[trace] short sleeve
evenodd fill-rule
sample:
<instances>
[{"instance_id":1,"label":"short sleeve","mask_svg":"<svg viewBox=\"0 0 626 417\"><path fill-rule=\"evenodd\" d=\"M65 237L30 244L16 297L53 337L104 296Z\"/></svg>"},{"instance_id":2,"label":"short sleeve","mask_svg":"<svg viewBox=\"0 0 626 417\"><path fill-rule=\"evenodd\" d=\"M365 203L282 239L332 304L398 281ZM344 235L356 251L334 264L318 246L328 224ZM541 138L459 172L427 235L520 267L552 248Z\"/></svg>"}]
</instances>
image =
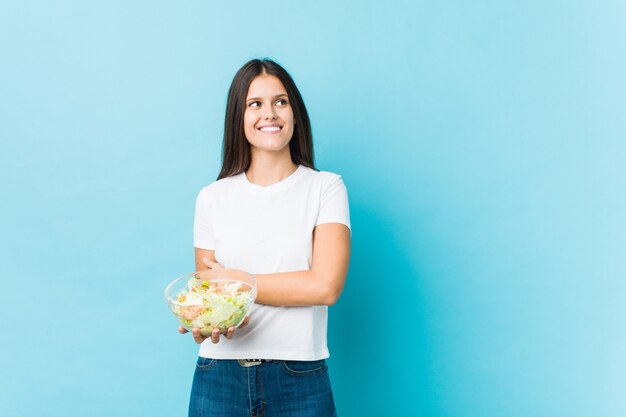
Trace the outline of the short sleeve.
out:
<instances>
[{"instance_id":1,"label":"short sleeve","mask_svg":"<svg viewBox=\"0 0 626 417\"><path fill-rule=\"evenodd\" d=\"M214 233L212 219L212 207L210 195L208 188L204 188L198 195L196 199L195 215L194 220L194 247L202 249L215 250Z\"/></svg>"},{"instance_id":2,"label":"short sleeve","mask_svg":"<svg viewBox=\"0 0 626 417\"><path fill-rule=\"evenodd\" d=\"M315 226L327 223L340 223L346 225L350 230L351 228L347 190L343 181L339 175L332 175L323 187L318 218Z\"/></svg>"}]
</instances>

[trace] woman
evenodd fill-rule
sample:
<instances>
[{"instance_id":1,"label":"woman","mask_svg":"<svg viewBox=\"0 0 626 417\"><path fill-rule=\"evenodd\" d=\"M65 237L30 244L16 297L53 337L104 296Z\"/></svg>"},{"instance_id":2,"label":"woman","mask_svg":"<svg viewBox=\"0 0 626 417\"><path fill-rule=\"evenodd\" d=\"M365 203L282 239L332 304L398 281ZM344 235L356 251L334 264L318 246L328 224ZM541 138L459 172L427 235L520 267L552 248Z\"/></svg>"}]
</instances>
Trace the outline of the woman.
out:
<instances>
[{"instance_id":1,"label":"woman","mask_svg":"<svg viewBox=\"0 0 626 417\"><path fill-rule=\"evenodd\" d=\"M325 360L329 355L327 347L327 309L340 297L347 274L350 252L350 226L347 193L340 176L314 170L312 136L308 114L301 96L290 75L274 61L266 60L250 60L236 74L229 90L224 131L223 164L217 181L202 189L197 198L194 228L196 270L226 268L240 269L251 273L257 278L257 298L249 317L239 329L230 328L224 335L216 328L209 338L204 338L196 328L191 333L200 348L192 387L189 416L336 416Z\"/></svg>"}]
</instances>

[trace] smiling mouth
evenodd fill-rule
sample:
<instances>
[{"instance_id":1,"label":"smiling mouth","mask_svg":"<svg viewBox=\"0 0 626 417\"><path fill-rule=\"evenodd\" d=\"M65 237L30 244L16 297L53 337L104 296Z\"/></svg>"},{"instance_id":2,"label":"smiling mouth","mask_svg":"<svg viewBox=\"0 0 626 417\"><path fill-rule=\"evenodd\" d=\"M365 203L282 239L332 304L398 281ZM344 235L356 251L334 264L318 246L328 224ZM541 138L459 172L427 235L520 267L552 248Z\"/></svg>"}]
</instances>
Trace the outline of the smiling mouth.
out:
<instances>
[{"instance_id":1,"label":"smiling mouth","mask_svg":"<svg viewBox=\"0 0 626 417\"><path fill-rule=\"evenodd\" d=\"M282 126L263 126L257 129L263 133L274 134L279 132L282 130Z\"/></svg>"}]
</instances>

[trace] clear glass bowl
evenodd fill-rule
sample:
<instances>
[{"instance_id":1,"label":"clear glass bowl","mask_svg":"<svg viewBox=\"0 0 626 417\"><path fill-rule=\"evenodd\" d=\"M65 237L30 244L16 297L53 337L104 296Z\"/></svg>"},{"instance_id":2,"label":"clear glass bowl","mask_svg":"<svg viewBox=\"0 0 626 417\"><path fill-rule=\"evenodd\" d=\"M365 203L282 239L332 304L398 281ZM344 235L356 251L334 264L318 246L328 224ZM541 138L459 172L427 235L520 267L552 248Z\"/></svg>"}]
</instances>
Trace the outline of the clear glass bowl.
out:
<instances>
[{"instance_id":1,"label":"clear glass bowl","mask_svg":"<svg viewBox=\"0 0 626 417\"><path fill-rule=\"evenodd\" d=\"M249 311L256 297L256 279L250 274L241 270L229 269L196 271L178 278L168 285L165 290L165 297L170 310L185 329L199 328L203 336L209 336L215 327L225 332L229 327L237 327L242 323Z\"/></svg>"}]
</instances>

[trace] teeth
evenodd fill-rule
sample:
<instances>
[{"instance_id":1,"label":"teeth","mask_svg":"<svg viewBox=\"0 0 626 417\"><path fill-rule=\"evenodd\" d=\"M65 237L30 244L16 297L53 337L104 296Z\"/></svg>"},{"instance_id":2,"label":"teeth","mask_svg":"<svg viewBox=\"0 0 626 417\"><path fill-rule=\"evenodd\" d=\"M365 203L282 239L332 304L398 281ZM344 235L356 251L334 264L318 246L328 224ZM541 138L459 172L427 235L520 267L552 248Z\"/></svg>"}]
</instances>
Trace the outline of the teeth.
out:
<instances>
[{"instance_id":1,"label":"teeth","mask_svg":"<svg viewBox=\"0 0 626 417\"><path fill-rule=\"evenodd\" d=\"M279 131L282 129L279 127L263 127L259 129L261 132L270 133L274 133Z\"/></svg>"}]
</instances>

